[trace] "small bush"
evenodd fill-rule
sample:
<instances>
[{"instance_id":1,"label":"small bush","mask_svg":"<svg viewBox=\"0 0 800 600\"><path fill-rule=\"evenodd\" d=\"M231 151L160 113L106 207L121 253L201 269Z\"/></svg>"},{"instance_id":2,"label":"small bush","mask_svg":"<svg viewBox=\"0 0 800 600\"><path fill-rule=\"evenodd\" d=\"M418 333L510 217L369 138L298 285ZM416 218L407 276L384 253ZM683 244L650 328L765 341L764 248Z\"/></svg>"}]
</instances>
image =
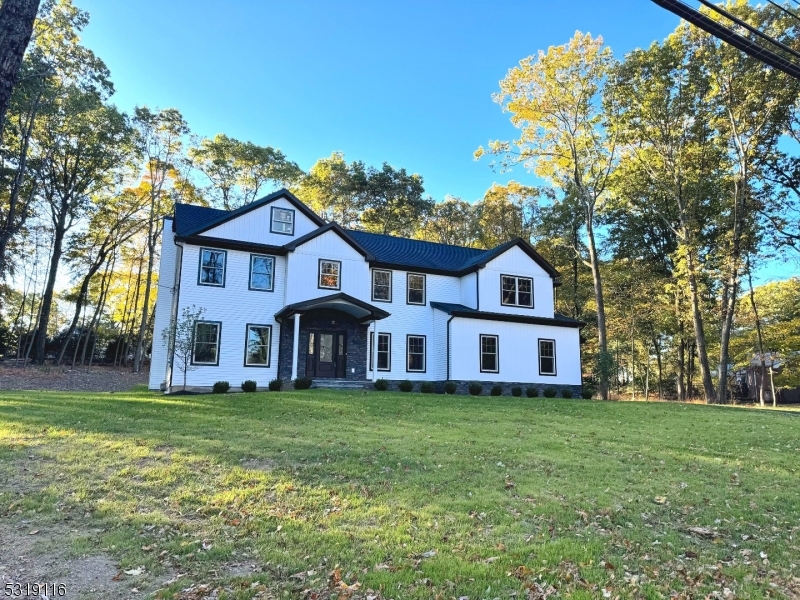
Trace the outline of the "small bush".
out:
<instances>
[{"instance_id":1,"label":"small bush","mask_svg":"<svg viewBox=\"0 0 800 600\"><path fill-rule=\"evenodd\" d=\"M412 382L408 380L403 380L398 386L401 392L411 392L413 389L413 384Z\"/></svg>"},{"instance_id":2,"label":"small bush","mask_svg":"<svg viewBox=\"0 0 800 600\"><path fill-rule=\"evenodd\" d=\"M457 389L457 385L455 382L451 381L447 381L444 385L444 390L446 394L451 394L449 395L455 394L455 393Z\"/></svg>"},{"instance_id":3,"label":"small bush","mask_svg":"<svg viewBox=\"0 0 800 600\"><path fill-rule=\"evenodd\" d=\"M313 382L311 378L305 377L298 377L294 382L294 390L305 390L310 388Z\"/></svg>"},{"instance_id":4,"label":"small bush","mask_svg":"<svg viewBox=\"0 0 800 600\"><path fill-rule=\"evenodd\" d=\"M227 392L230 388L229 382L225 381L218 381L213 384L212 389L213 393L218 394L223 394Z\"/></svg>"},{"instance_id":5,"label":"small bush","mask_svg":"<svg viewBox=\"0 0 800 600\"><path fill-rule=\"evenodd\" d=\"M557 392L556 388L550 387L546 387L543 391L543 396L546 398L555 398L557 394Z\"/></svg>"},{"instance_id":6,"label":"small bush","mask_svg":"<svg viewBox=\"0 0 800 600\"><path fill-rule=\"evenodd\" d=\"M268 386L270 391L280 391L282 387L283 383L283 379L277 378L279 379L274 379L270 381Z\"/></svg>"},{"instance_id":7,"label":"small bush","mask_svg":"<svg viewBox=\"0 0 800 600\"><path fill-rule=\"evenodd\" d=\"M241 384L241 388L243 392L255 392L257 387L257 382L252 380L246 380Z\"/></svg>"},{"instance_id":8,"label":"small bush","mask_svg":"<svg viewBox=\"0 0 800 600\"><path fill-rule=\"evenodd\" d=\"M562 398L569 399L573 398L573 392L571 389L567 388L562 388L561 393Z\"/></svg>"},{"instance_id":9,"label":"small bush","mask_svg":"<svg viewBox=\"0 0 800 600\"><path fill-rule=\"evenodd\" d=\"M522 394L522 388L519 386L515 386L511 388L511 392L512 396L516 397L520 397Z\"/></svg>"},{"instance_id":10,"label":"small bush","mask_svg":"<svg viewBox=\"0 0 800 600\"><path fill-rule=\"evenodd\" d=\"M421 384L420 391L423 393L429 394L430 393L434 393L435 389L433 383L429 382L424 382Z\"/></svg>"},{"instance_id":11,"label":"small bush","mask_svg":"<svg viewBox=\"0 0 800 600\"><path fill-rule=\"evenodd\" d=\"M389 386L389 382L385 379L384 378L380 378L375 381L374 384L375 389L379 391L385 391L387 390Z\"/></svg>"},{"instance_id":12,"label":"small bush","mask_svg":"<svg viewBox=\"0 0 800 600\"><path fill-rule=\"evenodd\" d=\"M490 392L491 396L501 396L502 394L502 386L498 384L496 384L491 388Z\"/></svg>"},{"instance_id":13,"label":"small bush","mask_svg":"<svg viewBox=\"0 0 800 600\"><path fill-rule=\"evenodd\" d=\"M528 387L526 390L526 396L529 398L534 398L538 397L539 392L537 388L533 387Z\"/></svg>"},{"instance_id":14,"label":"small bush","mask_svg":"<svg viewBox=\"0 0 800 600\"><path fill-rule=\"evenodd\" d=\"M470 383L468 388L470 394L474 396L478 396L482 394L483 388L482 384L475 382Z\"/></svg>"},{"instance_id":15,"label":"small bush","mask_svg":"<svg viewBox=\"0 0 800 600\"><path fill-rule=\"evenodd\" d=\"M582 399L592 399L594 393L592 389L583 387L581 394Z\"/></svg>"}]
</instances>

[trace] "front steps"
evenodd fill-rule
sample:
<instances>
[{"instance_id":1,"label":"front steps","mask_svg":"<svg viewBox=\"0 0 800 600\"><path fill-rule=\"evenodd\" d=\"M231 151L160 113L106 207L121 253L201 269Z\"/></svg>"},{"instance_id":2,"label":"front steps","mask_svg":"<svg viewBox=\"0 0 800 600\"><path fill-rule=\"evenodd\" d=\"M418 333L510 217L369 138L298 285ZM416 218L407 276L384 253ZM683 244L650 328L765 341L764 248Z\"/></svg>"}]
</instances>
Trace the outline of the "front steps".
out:
<instances>
[{"instance_id":1,"label":"front steps","mask_svg":"<svg viewBox=\"0 0 800 600\"><path fill-rule=\"evenodd\" d=\"M314 379L311 388L345 390L363 390L368 382L366 381L361 381L341 379Z\"/></svg>"}]
</instances>

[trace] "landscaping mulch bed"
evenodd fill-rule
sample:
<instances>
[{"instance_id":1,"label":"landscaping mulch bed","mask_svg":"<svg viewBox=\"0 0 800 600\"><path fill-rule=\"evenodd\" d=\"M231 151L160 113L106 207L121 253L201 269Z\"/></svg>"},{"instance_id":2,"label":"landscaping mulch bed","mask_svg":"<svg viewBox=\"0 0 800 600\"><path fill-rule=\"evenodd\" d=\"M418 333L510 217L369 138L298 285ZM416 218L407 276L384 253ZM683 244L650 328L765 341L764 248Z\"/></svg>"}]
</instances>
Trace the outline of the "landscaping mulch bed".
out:
<instances>
[{"instance_id":1,"label":"landscaping mulch bed","mask_svg":"<svg viewBox=\"0 0 800 600\"><path fill-rule=\"evenodd\" d=\"M83 368L72 369L68 367L38 366L29 365L25 367L0 364L0 390L42 390L65 391L108 392L118 392L131 390L135 386L148 383L148 373L131 373L129 369L124 370L100 366L89 369Z\"/></svg>"}]
</instances>

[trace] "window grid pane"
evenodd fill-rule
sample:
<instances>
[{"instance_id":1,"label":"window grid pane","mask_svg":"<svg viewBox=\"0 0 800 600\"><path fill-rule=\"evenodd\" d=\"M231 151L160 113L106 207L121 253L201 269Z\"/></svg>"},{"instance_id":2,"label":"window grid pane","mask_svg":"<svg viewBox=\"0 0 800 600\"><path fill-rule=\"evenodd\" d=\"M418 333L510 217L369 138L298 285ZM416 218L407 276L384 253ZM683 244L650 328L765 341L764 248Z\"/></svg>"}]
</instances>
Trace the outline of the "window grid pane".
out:
<instances>
[{"instance_id":1,"label":"window grid pane","mask_svg":"<svg viewBox=\"0 0 800 600\"><path fill-rule=\"evenodd\" d=\"M251 280L250 287L257 289L272 290L272 278L274 259L264 256L253 256L251 263Z\"/></svg>"},{"instance_id":2,"label":"window grid pane","mask_svg":"<svg viewBox=\"0 0 800 600\"><path fill-rule=\"evenodd\" d=\"M201 262L200 283L211 285L223 286L224 277L225 252L221 251L215 251L203 249L201 252Z\"/></svg>"},{"instance_id":3,"label":"window grid pane","mask_svg":"<svg viewBox=\"0 0 800 600\"><path fill-rule=\"evenodd\" d=\"M539 352L540 372L543 374L556 374L555 365L555 343L551 340L539 340Z\"/></svg>"},{"instance_id":4,"label":"window grid pane","mask_svg":"<svg viewBox=\"0 0 800 600\"><path fill-rule=\"evenodd\" d=\"M498 371L497 356L497 338L493 336L481 336L481 371L487 371L494 372Z\"/></svg>"},{"instance_id":5,"label":"window grid pane","mask_svg":"<svg viewBox=\"0 0 800 600\"><path fill-rule=\"evenodd\" d=\"M319 286L325 288L332 288L339 289L339 263L334 261L321 261L320 263Z\"/></svg>"},{"instance_id":6,"label":"window grid pane","mask_svg":"<svg viewBox=\"0 0 800 600\"><path fill-rule=\"evenodd\" d=\"M425 338L420 336L410 336L408 339L408 371L424 371Z\"/></svg>"},{"instance_id":7,"label":"window grid pane","mask_svg":"<svg viewBox=\"0 0 800 600\"><path fill-rule=\"evenodd\" d=\"M292 233L293 212L290 210L274 208L272 214L272 232L288 233Z\"/></svg>"},{"instance_id":8,"label":"window grid pane","mask_svg":"<svg viewBox=\"0 0 800 600\"><path fill-rule=\"evenodd\" d=\"M217 362L219 325L215 323L200 322L196 322L192 361L196 363L204 363L213 364Z\"/></svg>"},{"instance_id":9,"label":"window grid pane","mask_svg":"<svg viewBox=\"0 0 800 600\"><path fill-rule=\"evenodd\" d=\"M249 326L247 333L247 356L246 363L249 365L267 365L269 358L269 346L270 328L265 326Z\"/></svg>"},{"instance_id":10,"label":"window grid pane","mask_svg":"<svg viewBox=\"0 0 800 600\"><path fill-rule=\"evenodd\" d=\"M377 300L391 300L391 273L386 271L373 271L373 298Z\"/></svg>"},{"instance_id":11,"label":"window grid pane","mask_svg":"<svg viewBox=\"0 0 800 600\"><path fill-rule=\"evenodd\" d=\"M408 275L408 303L417 304L424 304L424 294L425 280L424 276L418 275Z\"/></svg>"}]
</instances>

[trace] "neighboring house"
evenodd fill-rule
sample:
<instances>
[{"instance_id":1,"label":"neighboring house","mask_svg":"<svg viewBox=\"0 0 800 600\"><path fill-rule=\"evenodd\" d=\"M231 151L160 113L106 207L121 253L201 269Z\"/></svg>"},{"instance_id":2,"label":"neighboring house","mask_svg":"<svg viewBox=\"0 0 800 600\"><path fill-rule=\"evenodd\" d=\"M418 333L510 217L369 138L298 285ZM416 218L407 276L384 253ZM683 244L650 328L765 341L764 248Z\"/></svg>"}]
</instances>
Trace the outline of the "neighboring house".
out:
<instances>
[{"instance_id":1,"label":"neighboring house","mask_svg":"<svg viewBox=\"0 0 800 600\"><path fill-rule=\"evenodd\" d=\"M150 383L150 389L181 390L183 374L177 371L161 333L187 305L205 308L203 320L195 323L192 368L187 375L187 388L206 390L218 380L229 381L235 390L243 380L257 380L260 389L276 378L339 379L365 383L382 377L395 383L404 380L440 382L456 380L464 391L468 381L494 382L581 390L580 322L554 313L554 293L559 273L525 241L519 238L490 250L460 247L345 229L334 223L326 223L287 190L280 191L231 212L178 203L174 217L165 221L161 258Z\"/></svg>"}]
</instances>

